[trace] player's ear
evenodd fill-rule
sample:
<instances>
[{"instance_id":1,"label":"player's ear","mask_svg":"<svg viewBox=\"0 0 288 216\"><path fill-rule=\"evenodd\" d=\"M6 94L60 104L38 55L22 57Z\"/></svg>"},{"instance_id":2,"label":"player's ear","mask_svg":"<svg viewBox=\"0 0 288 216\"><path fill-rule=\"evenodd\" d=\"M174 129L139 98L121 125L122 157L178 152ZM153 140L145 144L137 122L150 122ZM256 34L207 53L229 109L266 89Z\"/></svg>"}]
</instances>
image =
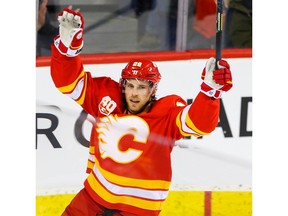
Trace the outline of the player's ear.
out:
<instances>
[{"instance_id":1,"label":"player's ear","mask_svg":"<svg viewBox=\"0 0 288 216\"><path fill-rule=\"evenodd\" d=\"M153 86L151 96L150 97L151 99L155 97L156 93L156 90Z\"/></svg>"}]
</instances>

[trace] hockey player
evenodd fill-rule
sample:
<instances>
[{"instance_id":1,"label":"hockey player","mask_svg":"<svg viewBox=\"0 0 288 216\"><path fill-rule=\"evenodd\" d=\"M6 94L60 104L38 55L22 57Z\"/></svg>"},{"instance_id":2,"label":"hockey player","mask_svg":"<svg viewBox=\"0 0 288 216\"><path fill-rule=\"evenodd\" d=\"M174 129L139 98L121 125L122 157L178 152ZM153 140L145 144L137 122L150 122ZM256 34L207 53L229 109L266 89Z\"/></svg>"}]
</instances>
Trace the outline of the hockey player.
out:
<instances>
[{"instance_id":1,"label":"hockey player","mask_svg":"<svg viewBox=\"0 0 288 216\"><path fill-rule=\"evenodd\" d=\"M58 16L59 24L59 34L52 45L51 74L54 84L61 92L74 100L88 113L96 119L91 132L89 154L87 169L88 176L84 183L84 187L77 194L61 215L66 216L74 216L117 215L128 216L137 215L148 216L159 215L167 197L172 175L170 154L176 141L186 136L193 136L198 137L207 135L213 131L217 125L219 116L219 98L232 87L232 78L228 63L224 59L217 62L219 69L215 70L215 59L210 57L202 73L203 82L200 87L200 91L192 104L188 105L182 98L176 95L170 95L159 99L155 96L161 76L156 65L148 59L132 59L123 70L119 83L108 77L92 77L90 73L84 70L79 54L83 46L83 33L84 20L80 12L65 8Z\"/></svg>"}]
</instances>

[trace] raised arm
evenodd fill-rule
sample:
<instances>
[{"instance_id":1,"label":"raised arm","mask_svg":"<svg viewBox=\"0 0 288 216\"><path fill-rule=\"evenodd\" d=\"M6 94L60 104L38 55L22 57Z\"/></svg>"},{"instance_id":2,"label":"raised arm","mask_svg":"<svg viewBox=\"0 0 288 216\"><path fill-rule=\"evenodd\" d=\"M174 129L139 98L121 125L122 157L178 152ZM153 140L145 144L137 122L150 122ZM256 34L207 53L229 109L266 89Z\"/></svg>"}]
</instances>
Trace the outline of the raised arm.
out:
<instances>
[{"instance_id":1,"label":"raised arm","mask_svg":"<svg viewBox=\"0 0 288 216\"><path fill-rule=\"evenodd\" d=\"M70 9L72 7L68 7L63 10L58 16L59 26L59 35L55 37L54 42L51 46L52 51L51 64L51 76L54 83L57 89L65 95L71 98L84 108L91 107L94 101L90 100L84 105L85 98L91 97L92 80L93 80L90 73L84 71L83 65L81 59L79 55L81 52L83 45L83 32L84 20L82 15L79 11ZM98 87L93 86L94 88Z\"/></svg>"},{"instance_id":2,"label":"raised arm","mask_svg":"<svg viewBox=\"0 0 288 216\"><path fill-rule=\"evenodd\" d=\"M82 14L69 8L65 8L58 16L59 26L59 34L54 39L54 44L51 45L52 54L51 63L51 75L56 87L63 93L68 90L71 91L72 86L80 80L84 75L83 66L80 57L78 56L81 52L83 45L83 32L84 20ZM67 87L65 91L64 89L65 85Z\"/></svg>"},{"instance_id":3,"label":"raised arm","mask_svg":"<svg viewBox=\"0 0 288 216\"><path fill-rule=\"evenodd\" d=\"M199 93L192 104L186 107L179 116L177 122L182 135L187 136L193 135L196 136L201 136L206 135L212 132L216 127L218 123L220 110L220 99L224 93L230 90L232 86L232 75L230 70L230 66L227 61L221 60L217 63L219 69L215 69L215 65L216 61L215 58L209 58L207 62L201 77L203 81L201 85L201 89Z\"/></svg>"}]
</instances>

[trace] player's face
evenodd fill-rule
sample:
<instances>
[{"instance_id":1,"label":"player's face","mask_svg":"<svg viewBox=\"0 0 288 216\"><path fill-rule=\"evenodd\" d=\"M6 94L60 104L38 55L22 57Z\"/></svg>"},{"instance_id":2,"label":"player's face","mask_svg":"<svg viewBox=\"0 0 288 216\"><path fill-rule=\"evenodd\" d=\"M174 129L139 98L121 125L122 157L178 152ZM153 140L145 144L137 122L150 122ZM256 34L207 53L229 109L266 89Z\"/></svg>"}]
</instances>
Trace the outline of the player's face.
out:
<instances>
[{"instance_id":1,"label":"player's face","mask_svg":"<svg viewBox=\"0 0 288 216\"><path fill-rule=\"evenodd\" d=\"M129 112L129 113L136 114L143 110L143 106L145 106L150 99L151 95L153 91L151 87L149 87L149 83L146 81L135 79L127 79L127 81L125 87L125 97L127 104L127 108Z\"/></svg>"}]
</instances>

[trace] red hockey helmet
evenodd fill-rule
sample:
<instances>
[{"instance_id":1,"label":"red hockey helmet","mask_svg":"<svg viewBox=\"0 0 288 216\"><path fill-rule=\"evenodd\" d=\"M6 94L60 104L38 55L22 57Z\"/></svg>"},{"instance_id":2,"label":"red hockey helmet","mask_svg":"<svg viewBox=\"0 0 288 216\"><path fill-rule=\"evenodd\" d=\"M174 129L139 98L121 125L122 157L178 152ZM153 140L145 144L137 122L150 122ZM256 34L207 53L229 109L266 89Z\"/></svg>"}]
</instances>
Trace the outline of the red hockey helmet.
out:
<instances>
[{"instance_id":1,"label":"red hockey helmet","mask_svg":"<svg viewBox=\"0 0 288 216\"><path fill-rule=\"evenodd\" d=\"M122 71L121 78L122 83L124 79L136 79L145 80L149 81L153 83L153 86L157 87L157 86L161 79L161 75L158 70L158 68L152 61L144 59L134 59L130 61Z\"/></svg>"}]
</instances>

